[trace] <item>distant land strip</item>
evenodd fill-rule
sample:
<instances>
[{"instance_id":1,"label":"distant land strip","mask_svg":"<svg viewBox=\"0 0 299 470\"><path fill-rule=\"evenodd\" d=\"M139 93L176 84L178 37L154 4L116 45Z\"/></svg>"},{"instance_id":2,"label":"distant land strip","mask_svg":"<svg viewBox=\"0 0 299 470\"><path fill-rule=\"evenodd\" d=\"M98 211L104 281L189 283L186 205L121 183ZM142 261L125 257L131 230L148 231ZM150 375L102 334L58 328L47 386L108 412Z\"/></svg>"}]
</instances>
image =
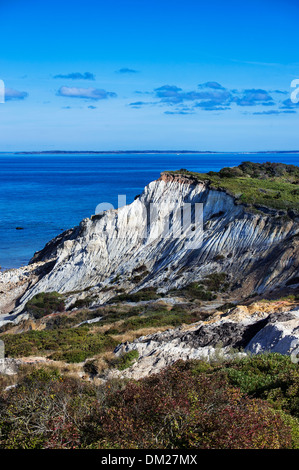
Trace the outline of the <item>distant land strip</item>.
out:
<instances>
[{"instance_id":1,"label":"distant land strip","mask_svg":"<svg viewBox=\"0 0 299 470\"><path fill-rule=\"evenodd\" d=\"M107 154L168 154L166 153L173 154L240 154L244 155L261 154L295 154L299 153L299 150L283 150L252 151L249 152L245 151L237 151L233 152L225 151L212 151L204 150L206 151L190 150L130 150L96 151L85 151L81 150L79 151L69 150L71 151L63 150L47 150L43 151L30 151L8 152L0 152L0 154L26 155L41 154Z\"/></svg>"}]
</instances>

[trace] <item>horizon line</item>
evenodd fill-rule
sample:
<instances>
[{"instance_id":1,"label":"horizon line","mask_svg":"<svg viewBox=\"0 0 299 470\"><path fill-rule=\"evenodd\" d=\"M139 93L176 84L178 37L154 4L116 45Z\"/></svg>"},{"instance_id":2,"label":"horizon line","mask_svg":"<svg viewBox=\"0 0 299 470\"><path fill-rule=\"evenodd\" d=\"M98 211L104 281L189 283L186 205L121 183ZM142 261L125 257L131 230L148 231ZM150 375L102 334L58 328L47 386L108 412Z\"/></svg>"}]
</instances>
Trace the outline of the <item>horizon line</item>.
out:
<instances>
[{"instance_id":1,"label":"horizon line","mask_svg":"<svg viewBox=\"0 0 299 470\"><path fill-rule=\"evenodd\" d=\"M133 153L137 154L160 153L165 153L186 154L190 153L199 154L254 154L277 153L299 153L299 150L268 150L246 151L225 151L203 150L187 150L183 149L179 150L160 150L156 149L144 150L60 150L43 150L21 151L0 151L0 154L26 155L31 154L124 154Z\"/></svg>"}]
</instances>

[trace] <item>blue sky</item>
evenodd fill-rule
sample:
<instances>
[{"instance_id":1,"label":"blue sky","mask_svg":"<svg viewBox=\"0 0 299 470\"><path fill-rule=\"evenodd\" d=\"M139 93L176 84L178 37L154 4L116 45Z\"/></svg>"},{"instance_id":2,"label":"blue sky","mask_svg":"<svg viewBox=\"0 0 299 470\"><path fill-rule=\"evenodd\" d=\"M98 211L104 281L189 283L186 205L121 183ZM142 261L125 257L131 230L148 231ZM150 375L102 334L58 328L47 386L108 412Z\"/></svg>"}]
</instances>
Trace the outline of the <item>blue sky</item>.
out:
<instances>
[{"instance_id":1,"label":"blue sky","mask_svg":"<svg viewBox=\"0 0 299 470\"><path fill-rule=\"evenodd\" d=\"M299 2L294 0L250 1L153 0L67 1L10 0L0 2L1 34L0 77L5 83L5 103L0 103L0 151L39 150L81 150L176 149L232 151L284 150L299 149L299 105L290 100L292 80L299 79L299 43L298 24Z\"/></svg>"}]
</instances>

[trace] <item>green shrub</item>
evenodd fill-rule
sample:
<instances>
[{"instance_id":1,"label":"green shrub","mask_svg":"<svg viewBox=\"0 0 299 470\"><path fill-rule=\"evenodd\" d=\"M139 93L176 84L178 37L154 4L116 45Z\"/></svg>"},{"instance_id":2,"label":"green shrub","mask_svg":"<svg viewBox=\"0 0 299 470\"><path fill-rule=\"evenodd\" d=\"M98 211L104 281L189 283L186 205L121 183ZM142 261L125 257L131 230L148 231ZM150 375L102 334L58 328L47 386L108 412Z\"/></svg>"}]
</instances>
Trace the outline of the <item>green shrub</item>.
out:
<instances>
[{"instance_id":1,"label":"green shrub","mask_svg":"<svg viewBox=\"0 0 299 470\"><path fill-rule=\"evenodd\" d=\"M257 386L250 385L251 395L246 394L233 384L228 372L234 369L264 375L270 374L274 378L277 369L288 375L281 381L281 390L289 397L298 395L298 390L285 387L288 377L294 385L295 364L278 355L266 355L261 357L210 364L204 361L179 361L159 373L137 381L125 381L115 380L99 385L68 377L64 377L56 371L42 368L18 377L18 386L6 392L0 391L0 448L5 449L72 449L76 448L87 449L271 449L298 448L299 433L298 420L285 410L276 409L265 399L257 398L251 394ZM125 366L132 357L131 352L120 359Z\"/></svg>"},{"instance_id":2,"label":"green shrub","mask_svg":"<svg viewBox=\"0 0 299 470\"><path fill-rule=\"evenodd\" d=\"M100 353L113 350L118 343L108 335L90 332L88 327L66 329L54 330L30 331L16 335L3 335L2 338L5 344L6 354L10 357L16 357L34 355L50 355L51 359L56 360L63 360L67 362L81 362L88 358Z\"/></svg>"},{"instance_id":3,"label":"green shrub","mask_svg":"<svg viewBox=\"0 0 299 470\"><path fill-rule=\"evenodd\" d=\"M58 369L54 368L49 369L41 368L39 369L34 370L27 375L26 375L24 379L24 383L26 383L30 384L33 382L39 382L45 384L59 380L62 378L61 374Z\"/></svg>"},{"instance_id":4,"label":"green shrub","mask_svg":"<svg viewBox=\"0 0 299 470\"><path fill-rule=\"evenodd\" d=\"M217 298L217 295L208 290L206 290L203 284L195 282L193 282L177 290L172 290L171 293L175 294L182 295L187 298L187 299L192 300L196 299L204 301L209 301L213 300Z\"/></svg>"},{"instance_id":5,"label":"green shrub","mask_svg":"<svg viewBox=\"0 0 299 470\"><path fill-rule=\"evenodd\" d=\"M156 289L153 287L150 287L142 289L134 293L121 294L109 300L109 303L120 302L136 302L154 300L159 299L164 294L158 294L156 293Z\"/></svg>"},{"instance_id":6,"label":"green shrub","mask_svg":"<svg viewBox=\"0 0 299 470\"><path fill-rule=\"evenodd\" d=\"M142 315L137 316L133 316L125 320L122 324L117 327L118 333L124 333L128 331L132 331L137 330L143 328L154 328L166 326L178 327L184 323L189 324L193 323L203 317L200 313L195 313L191 311L177 308L169 311L162 310L160 311L155 310L151 311L150 309Z\"/></svg>"},{"instance_id":7,"label":"green shrub","mask_svg":"<svg viewBox=\"0 0 299 470\"><path fill-rule=\"evenodd\" d=\"M233 178L245 176L243 174L243 171L238 167L225 167L220 170L219 173L220 178Z\"/></svg>"},{"instance_id":8,"label":"green shrub","mask_svg":"<svg viewBox=\"0 0 299 470\"><path fill-rule=\"evenodd\" d=\"M110 361L110 366L114 367L121 371L126 369L133 365L134 361L139 358L139 354L137 350L132 350L128 352L118 357L117 357Z\"/></svg>"},{"instance_id":9,"label":"green shrub","mask_svg":"<svg viewBox=\"0 0 299 470\"><path fill-rule=\"evenodd\" d=\"M219 273L214 273L210 274L204 278L202 282L207 289L214 292L222 292L226 291L229 285L227 281L227 277L226 273L221 272Z\"/></svg>"},{"instance_id":10,"label":"green shrub","mask_svg":"<svg viewBox=\"0 0 299 470\"><path fill-rule=\"evenodd\" d=\"M98 374L99 370L95 360L89 360L85 363L83 368L85 372L93 376L97 374Z\"/></svg>"},{"instance_id":11,"label":"green shrub","mask_svg":"<svg viewBox=\"0 0 299 470\"><path fill-rule=\"evenodd\" d=\"M36 295L26 303L26 310L36 319L38 319L55 312L61 312L65 311L64 297L60 294L56 292L49 292L47 293L43 292Z\"/></svg>"},{"instance_id":12,"label":"green shrub","mask_svg":"<svg viewBox=\"0 0 299 470\"><path fill-rule=\"evenodd\" d=\"M299 418L299 372L298 365L292 362L290 356L274 353L269 354L263 354L255 355L228 363L223 371L227 376L231 384L240 388L245 393L252 397L261 398L268 401L274 408L282 410L298 418Z\"/></svg>"},{"instance_id":13,"label":"green shrub","mask_svg":"<svg viewBox=\"0 0 299 470\"><path fill-rule=\"evenodd\" d=\"M218 172L198 173L184 171L183 174L187 174L194 179L200 181L208 181L213 188L225 190L236 197L240 202L258 209L261 205L280 210L288 210L290 209L299 210L299 193L294 186L298 184L299 178L299 166L268 162L261 163L244 162L237 167L231 168L224 168ZM175 171L165 172L171 174L180 174L182 171Z\"/></svg>"},{"instance_id":14,"label":"green shrub","mask_svg":"<svg viewBox=\"0 0 299 470\"><path fill-rule=\"evenodd\" d=\"M238 449L287 448L292 445L291 427L285 423L279 413L275 413L265 401L244 397L239 390L230 386L222 379L215 375L200 373L195 376L184 362L178 361L175 365L156 375L134 382L129 382L123 390L108 395L106 405L94 415L93 420L101 424L92 439L97 439L99 447L138 448L153 449L157 448L170 449Z\"/></svg>"},{"instance_id":15,"label":"green shrub","mask_svg":"<svg viewBox=\"0 0 299 470\"><path fill-rule=\"evenodd\" d=\"M94 299L91 297L89 296L83 299L77 299L74 304L69 307L72 309L78 309L82 308L87 307L92 303Z\"/></svg>"}]
</instances>

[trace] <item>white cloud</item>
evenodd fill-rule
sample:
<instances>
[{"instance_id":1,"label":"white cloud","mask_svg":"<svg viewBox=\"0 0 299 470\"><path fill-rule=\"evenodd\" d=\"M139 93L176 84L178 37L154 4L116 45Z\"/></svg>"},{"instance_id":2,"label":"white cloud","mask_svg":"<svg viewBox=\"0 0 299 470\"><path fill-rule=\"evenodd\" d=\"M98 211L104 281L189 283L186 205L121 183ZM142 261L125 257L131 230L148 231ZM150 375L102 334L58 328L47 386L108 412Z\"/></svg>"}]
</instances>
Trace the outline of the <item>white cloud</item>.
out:
<instances>
[{"instance_id":1,"label":"white cloud","mask_svg":"<svg viewBox=\"0 0 299 470\"><path fill-rule=\"evenodd\" d=\"M107 90L92 88L84 88L72 87L62 86L58 91L57 95L61 96L73 98L77 98L95 100L100 100L107 99L111 97L117 97L116 93L105 91Z\"/></svg>"}]
</instances>

